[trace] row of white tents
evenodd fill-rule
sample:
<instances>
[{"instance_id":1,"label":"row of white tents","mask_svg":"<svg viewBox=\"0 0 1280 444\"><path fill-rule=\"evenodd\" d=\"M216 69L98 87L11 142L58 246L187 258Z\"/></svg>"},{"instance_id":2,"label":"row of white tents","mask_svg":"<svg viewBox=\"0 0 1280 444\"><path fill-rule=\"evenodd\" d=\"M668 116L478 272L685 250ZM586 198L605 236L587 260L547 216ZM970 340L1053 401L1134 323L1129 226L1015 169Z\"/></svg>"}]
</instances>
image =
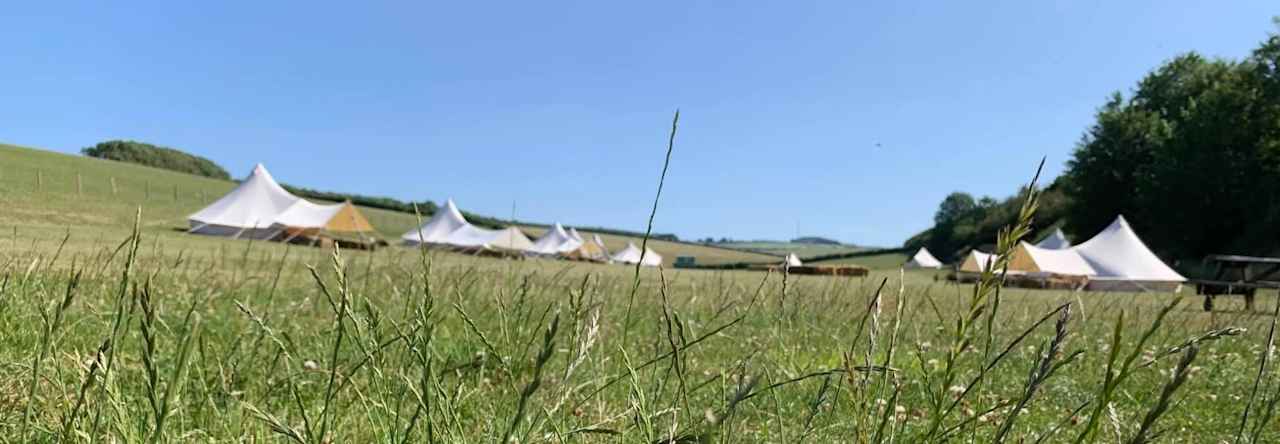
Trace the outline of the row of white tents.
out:
<instances>
[{"instance_id":1,"label":"row of white tents","mask_svg":"<svg viewBox=\"0 0 1280 444\"><path fill-rule=\"evenodd\" d=\"M401 240L408 245L419 245L423 244L462 249L482 249L542 256L556 256L574 259L655 266L662 264L662 256L648 247L643 250L629 242L626 248L610 255L599 234L593 234L589 242L574 228L565 229L559 222L555 224L536 240L531 240L521 231L513 226L495 230L475 226L467 221L451 198L433 217L421 226L402 235Z\"/></svg>"},{"instance_id":2,"label":"row of white tents","mask_svg":"<svg viewBox=\"0 0 1280 444\"><path fill-rule=\"evenodd\" d=\"M189 216L190 233L239 238L292 241L303 240L311 242L329 241L368 242L376 237L374 229L365 217L349 202L328 205L313 203L291 193L278 184L263 165L258 163L246 179L230 192L210 205ZM532 240L516 227L493 229L478 227L468 222L450 198L425 224L402 235L401 240L407 245L428 245L461 250L488 251L547 257L561 257L581 260L657 266L662 263L662 256L648 247L642 249L630 242L623 250L610 254L600 236L594 233L588 242L575 228L566 229L557 223L538 239Z\"/></svg>"},{"instance_id":3,"label":"row of white tents","mask_svg":"<svg viewBox=\"0 0 1280 444\"><path fill-rule=\"evenodd\" d=\"M1067 276L1088 278L1086 289L1101 291L1172 291L1187 280L1166 264L1150 250L1121 215L1097 235L1074 247L1058 229L1036 244L1021 241L1012 253L1008 269L1008 274L1034 277ZM994 261L993 254L972 250L957 267L959 273L980 273ZM928 268L941 268L943 264L922 247L905 266L911 267Z\"/></svg>"}]
</instances>

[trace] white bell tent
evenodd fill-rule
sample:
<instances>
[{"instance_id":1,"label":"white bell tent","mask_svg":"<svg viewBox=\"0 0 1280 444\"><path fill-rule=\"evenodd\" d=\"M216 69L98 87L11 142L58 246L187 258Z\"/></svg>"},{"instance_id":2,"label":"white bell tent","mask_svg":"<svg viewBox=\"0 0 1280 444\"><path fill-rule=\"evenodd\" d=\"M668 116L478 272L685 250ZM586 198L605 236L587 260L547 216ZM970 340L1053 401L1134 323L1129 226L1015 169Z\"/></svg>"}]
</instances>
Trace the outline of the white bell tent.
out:
<instances>
[{"instance_id":1,"label":"white bell tent","mask_svg":"<svg viewBox=\"0 0 1280 444\"><path fill-rule=\"evenodd\" d=\"M530 251L534 244L518 229L514 227L492 230L474 226L467 221L452 199L448 199L443 207L433 215L431 219L418 228L410 231L400 237L407 245L419 245L423 243L462 248L500 249L518 251Z\"/></svg>"},{"instance_id":2,"label":"white bell tent","mask_svg":"<svg viewBox=\"0 0 1280 444\"><path fill-rule=\"evenodd\" d=\"M450 234L459 229L470 225L462 215L452 199L448 199L444 207L440 209L425 223L421 227L411 230L400 237L403 241L412 245L417 245L422 243L433 244L449 244Z\"/></svg>"},{"instance_id":3,"label":"white bell tent","mask_svg":"<svg viewBox=\"0 0 1280 444\"><path fill-rule=\"evenodd\" d=\"M357 234L363 237L374 230L365 217L349 202L334 204L317 204L293 195L278 184L262 164L257 164L246 179L226 195L189 217L190 233L233 237L238 238L271 239L282 237L287 240L300 236L314 237L327 233Z\"/></svg>"},{"instance_id":4,"label":"white bell tent","mask_svg":"<svg viewBox=\"0 0 1280 444\"><path fill-rule=\"evenodd\" d=\"M567 229L567 233L569 237L573 239L579 243L585 243L584 239L578 231L574 228Z\"/></svg>"},{"instance_id":5,"label":"white bell tent","mask_svg":"<svg viewBox=\"0 0 1280 444\"><path fill-rule=\"evenodd\" d=\"M943 266L942 262L935 258L926 248L922 247L904 264L904 268L926 268L937 269Z\"/></svg>"},{"instance_id":6,"label":"white bell tent","mask_svg":"<svg viewBox=\"0 0 1280 444\"><path fill-rule=\"evenodd\" d=\"M628 264L634 264L639 263L643 266L655 267L661 265L662 261L662 256L650 249L646 247L642 255L642 250L633 243L629 241L627 247L613 255L610 259L614 262Z\"/></svg>"},{"instance_id":7,"label":"white bell tent","mask_svg":"<svg viewBox=\"0 0 1280 444\"><path fill-rule=\"evenodd\" d=\"M783 259L783 265L789 267L798 267L803 266L803 264L799 257L794 253L790 253Z\"/></svg>"},{"instance_id":8,"label":"white bell tent","mask_svg":"<svg viewBox=\"0 0 1280 444\"><path fill-rule=\"evenodd\" d=\"M556 255L573 252L582 246L582 242L575 239L565 230L561 224L556 223L534 242L530 251L536 254L547 255Z\"/></svg>"},{"instance_id":9,"label":"white bell tent","mask_svg":"<svg viewBox=\"0 0 1280 444\"><path fill-rule=\"evenodd\" d=\"M1155 255L1135 233L1122 215L1116 218L1113 223L1089 240L1071 248L1079 253L1097 273L1090 278L1089 290L1130 291L1171 291L1177 289L1187 279L1175 271Z\"/></svg>"},{"instance_id":10,"label":"white bell tent","mask_svg":"<svg viewBox=\"0 0 1280 444\"><path fill-rule=\"evenodd\" d=\"M1041 274L1082 276L1089 277L1086 289L1094 291L1175 291L1186 279L1160 260L1135 233L1123 216L1118 216L1113 223L1089 240L1076 246L1058 249L1045 248L1023 242L1018 245L1011 255L1008 270L1010 274ZM972 273L980 272L987 261L994 260L994 256L974 250L961 265L960 271Z\"/></svg>"},{"instance_id":11,"label":"white bell tent","mask_svg":"<svg viewBox=\"0 0 1280 444\"><path fill-rule=\"evenodd\" d=\"M1068 241L1060 228L1054 230L1051 234L1035 244L1036 247L1056 250L1069 248L1073 245Z\"/></svg>"},{"instance_id":12,"label":"white bell tent","mask_svg":"<svg viewBox=\"0 0 1280 444\"><path fill-rule=\"evenodd\" d=\"M272 228L277 216L286 211L301 199L281 187L262 164L257 164L248 177L229 193L208 206L189 216L190 233L245 238L264 239L277 235L280 230Z\"/></svg>"}]
</instances>

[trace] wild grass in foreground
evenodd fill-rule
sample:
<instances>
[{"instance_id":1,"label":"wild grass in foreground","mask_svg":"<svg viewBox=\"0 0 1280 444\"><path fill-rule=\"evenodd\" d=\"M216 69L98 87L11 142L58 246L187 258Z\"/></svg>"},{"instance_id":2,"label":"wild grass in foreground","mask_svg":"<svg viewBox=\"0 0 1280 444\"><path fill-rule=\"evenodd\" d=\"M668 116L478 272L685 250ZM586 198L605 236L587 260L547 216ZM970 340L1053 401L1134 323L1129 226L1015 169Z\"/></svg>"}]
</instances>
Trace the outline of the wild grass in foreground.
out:
<instances>
[{"instance_id":1,"label":"wild grass in foreground","mask_svg":"<svg viewBox=\"0 0 1280 444\"><path fill-rule=\"evenodd\" d=\"M118 245L65 254L53 242L35 241L0 252L0 435L5 442L644 442L1220 442L1274 442L1280 438L1273 419L1280 389L1272 361L1275 312L1206 314L1172 294L1096 294L1004 289L1000 273L1036 211L1034 180L1018 221L998 238L999 255L975 286L939 285L923 275L899 272L860 278L799 277L773 273L644 270L576 263L482 259L431 251L328 252L246 242L209 256L167 251L138 231Z\"/></svg>"}]
</instances>

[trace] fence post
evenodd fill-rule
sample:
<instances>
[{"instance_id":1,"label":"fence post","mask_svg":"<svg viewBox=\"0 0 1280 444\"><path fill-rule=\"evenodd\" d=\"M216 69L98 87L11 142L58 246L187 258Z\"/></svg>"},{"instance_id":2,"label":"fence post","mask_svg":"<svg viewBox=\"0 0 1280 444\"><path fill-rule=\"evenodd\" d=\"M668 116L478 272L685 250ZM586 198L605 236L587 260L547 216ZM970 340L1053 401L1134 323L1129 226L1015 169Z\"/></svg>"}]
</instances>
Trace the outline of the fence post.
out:
<instances>
[{"instance_id":1,"label":"fence post","mask_svg":"<svg viewBox=\"0 0 1280 444\"><path fill-rule=\"evenodd\" d=\"M179 201L179 189L178 185L175 184L173 189L174 201L177 202Z\"/></svg>"},{"instance_id":2,"label":"fence post","mask_svg":"<svg viewBox=\"0 0 1280 444\"><path fill-rule=\"evenodd\" d=\"M116 180L113 175L110 179L111 191L113 196L117 195L117 185Z\"/></svg>"}]
</instances>

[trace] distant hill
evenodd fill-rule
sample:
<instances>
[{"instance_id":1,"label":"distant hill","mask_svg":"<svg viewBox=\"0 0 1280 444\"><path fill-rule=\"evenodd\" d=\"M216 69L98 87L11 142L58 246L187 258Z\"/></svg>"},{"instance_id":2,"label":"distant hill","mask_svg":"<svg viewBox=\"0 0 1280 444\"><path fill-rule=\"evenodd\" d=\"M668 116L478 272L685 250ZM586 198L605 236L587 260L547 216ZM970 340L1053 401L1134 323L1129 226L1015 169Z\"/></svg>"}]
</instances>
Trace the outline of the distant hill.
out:
<instances>
[{"instance_id":1,"label":"distant hill","mask_svg":"<svg viewBox=\"0 0 1280 444\"><path fill-rule=\"evenodd\" d=\"M815 236L807 236L803 237L799 237L791 240L790 243L805 244L830 245L842 245L842 242L827 238Z\"/></svg>"},{"instance_id":2,"label":"distant hill","mask_svg":"<svg viewBox=\"0 0 1280 444\"><path fill-rule=\"evenodd\" d=\"M845 245L840 243L767 241L731 241L727 242L716 242L709 245L751 252L783 256L793 252L803 260L810 257L823 257L853 253L865 250L867 248L851 245Z\"/></svg>"}]
</instances>

